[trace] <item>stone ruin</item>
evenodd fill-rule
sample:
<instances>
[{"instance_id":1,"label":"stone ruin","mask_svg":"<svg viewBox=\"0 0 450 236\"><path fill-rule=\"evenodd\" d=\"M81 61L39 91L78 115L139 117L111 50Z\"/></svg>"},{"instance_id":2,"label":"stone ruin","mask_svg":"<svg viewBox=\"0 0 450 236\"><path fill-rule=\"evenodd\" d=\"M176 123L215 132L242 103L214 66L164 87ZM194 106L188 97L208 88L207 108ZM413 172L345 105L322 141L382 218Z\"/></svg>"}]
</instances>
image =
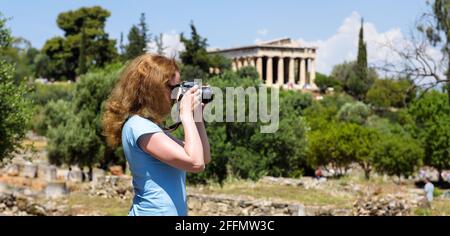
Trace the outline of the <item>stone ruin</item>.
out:
<instances>
[{"instance_id":1,"label":"stone ruin","mask_svg":"<svg viewBox=\"0 0 450 236\"><path fill-rule=\"evenodd\" d=\"M297 204L280 203L269 201L255 200L221 195L209 196L211 195L193 194L188 194L188 206L190 214L201 215L231 216L265 216L269 215L274 216L305 216L305 206Z\"/></svg>"},{"instance_id":2,"label":"stone ruin","mask_svg":"<svg viewBox=\"0 0 450 236\"><path fill-rule=\"evenodd\" d=\"M67 214L67 209L63 206L57 206L49 200L44 204L35 202L36 195L19 191L12 189L4 184L0 182L0 216L59 216Z\"/></svg>"},{"instance_id":3,"label":"stone ruin","mask_svg":"<svg viewBox=\"0 0 450 236\"><path fill-rule=\"evenodd\" d=\"M374 194L372 195L364 196L354 202L353 207L354 205L353 214L355 216L406 216L410 215L411 211L411 203L402 197L393 195L378 195Z\"/></svg>"},{"instance_id":4,"label":"stone ruin","mask_svg":"<svg viewBox=\"0 0 450 236\"><path fill-rule=\"evenodd\" d=\"M121 176L113 176L109 175L107 176L99 177L95 182L90 185L89 195L94 196L99 196L105 198L132 199L134 192L133 193L132 181L131 177L123 175Z\"/></svg>"}]
</instances>

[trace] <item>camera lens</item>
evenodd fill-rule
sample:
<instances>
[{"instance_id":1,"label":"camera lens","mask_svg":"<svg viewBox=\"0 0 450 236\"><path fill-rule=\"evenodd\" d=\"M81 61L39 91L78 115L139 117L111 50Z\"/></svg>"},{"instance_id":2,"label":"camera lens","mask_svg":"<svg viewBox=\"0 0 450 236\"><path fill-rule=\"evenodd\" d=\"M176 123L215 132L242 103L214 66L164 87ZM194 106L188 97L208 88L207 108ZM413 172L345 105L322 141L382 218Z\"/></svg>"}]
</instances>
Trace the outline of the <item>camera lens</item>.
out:
<instances>
[{"instance_id":1,"label":"camera lens","mask_svg":"<svg viewBox=\"0 0 450 236\"><path fill-rule=\"evenodd\" d=\"M212 101L214 97L213 90L209 87L203 87L202 90L202 103L206 104L211 102Z\"/></svg>"}]
</instances>

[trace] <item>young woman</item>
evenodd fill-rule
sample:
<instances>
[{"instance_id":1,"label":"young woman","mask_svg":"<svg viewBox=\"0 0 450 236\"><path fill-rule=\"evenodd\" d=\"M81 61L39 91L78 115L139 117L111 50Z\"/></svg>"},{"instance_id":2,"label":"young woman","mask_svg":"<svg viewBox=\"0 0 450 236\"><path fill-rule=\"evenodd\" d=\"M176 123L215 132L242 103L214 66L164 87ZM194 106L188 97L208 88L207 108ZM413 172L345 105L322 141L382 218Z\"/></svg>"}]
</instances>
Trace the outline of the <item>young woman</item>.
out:
<instances>
[{"instance_id":1,"label":"young woman","mask_svg":"<svg viewBox=\"0 0 450 236\"><path fill-rule=\"evenodd\" d=\"M203 121L195 122L193 115L197 109L202 109L200 90L195 87L185 93L180 102L180 118L184 129L185 141L180 141L161 128L162 121L170 113L173 102L171 98L171 92L180 82L180 75L176 62L161 56L146 54L136 58L127 65L106 104L106 111L103 119L104 133L109 144L114 147L121 143L133 177L133 185L135 194L129 215L133 216L152 215L187 215L186 194L186 172L198 173L204 170L206 164L210 162L210 148Z\"/></svg>"}]
</instances>

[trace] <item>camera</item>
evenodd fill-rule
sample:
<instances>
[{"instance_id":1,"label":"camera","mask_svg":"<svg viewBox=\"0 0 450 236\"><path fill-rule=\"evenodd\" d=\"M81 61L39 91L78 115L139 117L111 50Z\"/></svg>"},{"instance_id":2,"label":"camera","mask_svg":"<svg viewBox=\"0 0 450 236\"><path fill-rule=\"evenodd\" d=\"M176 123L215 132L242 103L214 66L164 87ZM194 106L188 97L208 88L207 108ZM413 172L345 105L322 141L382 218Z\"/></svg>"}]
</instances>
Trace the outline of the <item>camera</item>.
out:
<instances>
[{"instance_id":1,"label":"camera","mask_svg":"<svg viewBox=\"0 0 450 236\"><path fill-rule=\"evenodd\" d=\"M186 81L185 81L181 83L179 87L177 88L180 90L175 93L178 94L179 94L178 99L178 101L180 101L185 93L191 88L197 85L199 88L200 86L200 84L196 82ZM211 102L214 98L214 96L212 88L208 86L202 86L201 89L202 99L202 103L206 104Z\"/></svg>"}]
</instances>

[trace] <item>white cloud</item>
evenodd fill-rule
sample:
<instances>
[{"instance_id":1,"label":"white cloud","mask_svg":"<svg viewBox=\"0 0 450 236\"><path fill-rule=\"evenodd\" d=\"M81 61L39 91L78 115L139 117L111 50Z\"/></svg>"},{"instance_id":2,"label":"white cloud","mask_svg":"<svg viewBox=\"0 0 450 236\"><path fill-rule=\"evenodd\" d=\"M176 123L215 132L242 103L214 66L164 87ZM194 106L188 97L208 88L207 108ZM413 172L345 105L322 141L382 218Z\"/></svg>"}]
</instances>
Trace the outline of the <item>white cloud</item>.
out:
<instances>
[{"instance_id":1,"label":"white cloud","mask_svg":"<svg viewBox=\"0 0 450 236\"><path fill-rule=\"evenodd\" d=\"M266 29L259 29L258 31L257 29L257 34L261 36L266 36L268 34L268 30Z\"/></svg>"},{"instance_id":2,"label":"white cloud","mask_svg":"<svg viewBox=\"0 0 450 236\"><path fill-rule=\"evenodd\" d=\"M184 45L180 40L180 35L174 30L171 31L166 33L163 33L162 36L165 56L173 58L178 58L181 51L185 49ZM152 42L148 44L148 51L151 52L156 52L156 44L153 39L153 41Z\"/></svg>"},{"instance_id":3,"label":"white cloud","mask_svg":"<svg viewBox=\"0 0 450 236\"><path fill-rule=\"evenodd\" d=\"M345 19L335 34L327 39L309 42L302 39L298 40L301 45L318 47L317 57L317 68L319 72L330 74L334 65L347 61L351 61L356 60L357 54L358 37L361 24L361 17L359 13L354 12ZM403 47L410 43L405 37L400 29L401 28L392 28L385 32L379 32L374 24L369 22L364 22L364 36L367 44L368 60L368 64L376 64L387 59L391 61L399 61L399 58L385 45L390 44L398 48ZM440 53L433 50L431 53L435 56Z\"/></svg>"}]
</instances>

